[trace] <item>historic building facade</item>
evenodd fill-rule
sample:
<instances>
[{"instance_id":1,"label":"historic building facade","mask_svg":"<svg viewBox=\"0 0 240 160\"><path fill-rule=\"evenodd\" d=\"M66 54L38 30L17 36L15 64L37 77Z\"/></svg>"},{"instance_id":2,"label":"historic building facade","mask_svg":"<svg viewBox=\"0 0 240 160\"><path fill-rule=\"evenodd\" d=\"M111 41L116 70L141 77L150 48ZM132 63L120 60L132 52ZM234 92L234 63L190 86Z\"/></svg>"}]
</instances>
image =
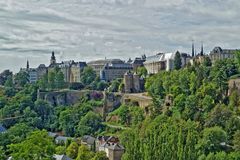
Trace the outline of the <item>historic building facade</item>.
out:
<instances>
[{"instance_id":1,"label":"historic building facade","mask_svg":"<svg viewBox=\"0 0 240 160\"><path fill-rule=\"evenodd\" d=\"M153 56L146 57L146 62L145 60L144 65L148 72L148 74L155 74L161 71L169 71L174 69L174 60L176 53L158 53L157 55L153 55ZM190 62L191 57L187 54L185 53L181 53L182 67L186 65L186 64Z\"/></svg>"},{"instance_id":2,"label":"historic building facade","mask_svg":"<svg viewBox=\"0 0 240 160\"><path fill-rule=\"evenodd\" d=\"M131 72L126 72L124 76L124 81L123 79L124 85L124 92L127 93L136 93L143 92L144 90L144 79L140 77L140 76L135 73L134 74Z\"/></svg>"},{"instance_id":3,"label":"historic building facade","mask_svg":"<svg viewBox=\"0 0 240 160\"><path fill-rule=\"evenodd\" d=\"M50 64L47 68L44 64L40 64L37 68L30 68L29 65L29 61L27 61L27 65L26 68L23 68L19 71L23 71L28 73L29 77L29 81L30 83L34 83L41 78L50 71L54 69L55 67L60 68L64 75L64 78L65 82L70 83L80 82L80 80L81 74L84 68L85 67L87 66L86 62L74 62L73 60L69 61L64 61L60 63L57 63L56 59L55 54L53 51L51 56L50 63Z\"/></svg>"},{"instance_id":4,"label":"historic building facade","mask_svg":"<svg viewBox=\"0 0 240 160\"><path fill-rule=\"evenodd\" d=\"M101 60L97 60L88 62L87 65L91 67L96 72L97 76L100 76L102 70L105 66L107 64L115 64L113 65L118 64L123 64L124 62L122 60L118 59L105 59Z\"/></svg>"},{"instance_id":5,"label":"historic building facade","mask_svg":"<svg viewBox=\"0 0 240 160\"><path fill-rule=\"evenodd\" d=\"M235 53L236 51L240 51L240 49L223 49L220 47L216 47L210 52L209 56L213 64L216 60L219 60L229 58L233 58L235 57Z\"/></svg>"},{"instance_id":6,"label":"historic building facade","mask_svg":"<svg viewBox=\"0 0 240 160\"><path fill-rule=\"evenodd\" d=\"M132 65L128 63L122 62L120 63L109 63L105 64L105 65L100 72L100 79L108 82L118 78L123 78L125 73L129 71L132 71L133 69Z\"/></svg>"}]
</instances>

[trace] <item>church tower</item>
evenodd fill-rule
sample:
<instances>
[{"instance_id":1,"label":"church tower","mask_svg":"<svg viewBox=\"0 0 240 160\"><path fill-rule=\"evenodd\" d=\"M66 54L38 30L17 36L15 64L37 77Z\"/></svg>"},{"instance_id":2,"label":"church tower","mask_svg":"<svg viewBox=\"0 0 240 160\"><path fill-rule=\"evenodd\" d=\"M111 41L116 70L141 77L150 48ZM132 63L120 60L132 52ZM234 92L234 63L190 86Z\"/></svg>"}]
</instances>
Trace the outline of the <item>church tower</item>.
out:
<instances>
[{"instance_id":1,"label":"church tower","mask_svg":"<svg viewBox=\"0 0 240 160\"><path fill-rule=\"evenodd\" d=\"M196 56L195 55L194 42L193 40L192 45L192 57Z\"/></svg>"},{"instance_id":2,"label":"church tower","mask_svg":"<svg viewBox=\"0 0 240 160\"><path fill-rule=\"evenodd\" d=\"M55 64L56 62L55 54L53 50L50 62L50 64Z\"/></svg>"},{"instance_id":3,"label":"church tower","mask_svg":"<svg viewBox=\"0 0 240 160\"><path fill-rule=\"evenodd\" d=\"M27 59L27 62L26 69L29 70L29 61Z\"/></svg>"},{"instance_id":4,"label":"church tower","mask_svg":"<svg viewBox=\"0 0 240 160\"><path fill-rule=\"evenodd\" d=\"M204 54L203 44L202 42L200 55L201 56L205 55Z\"/></svg>"}]
</instances>

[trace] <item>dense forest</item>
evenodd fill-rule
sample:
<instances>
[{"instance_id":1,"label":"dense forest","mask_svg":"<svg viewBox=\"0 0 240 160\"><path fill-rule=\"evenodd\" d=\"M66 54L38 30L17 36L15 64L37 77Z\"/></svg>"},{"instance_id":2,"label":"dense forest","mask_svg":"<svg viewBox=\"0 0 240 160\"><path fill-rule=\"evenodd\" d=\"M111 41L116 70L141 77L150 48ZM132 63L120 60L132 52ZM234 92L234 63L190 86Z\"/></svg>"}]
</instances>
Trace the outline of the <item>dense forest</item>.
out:
<instances>
[{"instance_id":1,"label":"dense forest","mask_svg":"<svg viewBox=\"0 0 240 160\"><path fill-rule=\"evenodd\" d=\"M225 159L236 160L240 159L240 103L237 88L233 88L229 96L228 79L239 78L240 68L240 61L237 59L228 59L217 61L212 65L210 59L206 58L202 64L196 63L193 65L189 65L184 68L177 67L179 64L176 59L176 69L168 72L163 71L157 74L146 76L146 72L143 67L139 69L139 73L147 77L146 81L145 88L149 96L153 97L153 105L149 106L148 113L143 109L134 104L123 105L109 114L119 116L119 120L113 124L123 127L115 128L108 127L101 114L95 112L95 108L103 105L103 100L101 96L97 96L93 99L89 99L88 95L84 96L79 103L69 106L52 106L48 102L37 99L37 93L38 89L50 91L62 89L66 88L61 72L57 69L53 70L36 84L27 84L27 76L23 73L19 73L13 76L11 75L4 80L4 85L0 90L0 123L8 129L7 132L0 134L0 159L5 159L10 156L17 160L20 159L52 159L52 154L66 154L73 159L82 160L103 160L107 159L104 153L100 152L94 153L75 142L70 142L63 145L56 145L48 135L47 131L56 132L63 132L66 136L79 138L84 135L91 135L96 136L106 134L119 136L121 142L125 148L125 152L122 158L124 160L218 160ZM83 72L82 80L82 84L78 84L67 86L71 89L84 89L104 90L107 86L109 92L121 90L122 85L122 81L118 79L110 83L101 82L91 68L87 67ZM166 99L171 99L170 103L166 104Z\"/></svg>"},{"instance_id":2,"label":"dense forest","mask_svg":"<svg viewBox=\"0 0 240 160\"><path fill-rule=\"evenodd\" d=\"M123 159L128 160L142 159L149 160L164 159L181 160L191 160L196 159L201 160L240 159L240 123L239 96L236 89L233 88L230 96L228 96L228 79L238 77L239 69L239 64L235 60L229 59L218 61L212 66L210 60L205 58L204 63L191 66L170 72L163 72L149 77L146 83L146 88L148 92L154 99L154 104L151 116L146 118L142 123L131 129L123 132L122 139L126 149ZM170 96L174 100L170 106L164 104L165 98Z\"/></svg>"}]
</instances>

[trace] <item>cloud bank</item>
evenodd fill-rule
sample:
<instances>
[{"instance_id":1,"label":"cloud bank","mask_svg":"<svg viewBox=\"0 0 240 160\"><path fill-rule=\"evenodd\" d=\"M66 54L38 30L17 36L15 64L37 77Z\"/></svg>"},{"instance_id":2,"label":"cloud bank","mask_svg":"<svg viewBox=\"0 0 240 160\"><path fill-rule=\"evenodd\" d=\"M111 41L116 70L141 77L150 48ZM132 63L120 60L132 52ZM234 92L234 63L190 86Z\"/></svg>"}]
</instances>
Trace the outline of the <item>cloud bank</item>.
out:
<instances>
[{"instance_id":1,"label":"cloud bank","mask_svg":"<svg viewBox=\"0 0 240 160\"><path fill-rule=\"evenodd\" d=\"M186 52L191 52L191 41L195 40L197 48L203 40L207 53L215 46L221 46L224 48L240 48L239 44L240 40L240 21L239 17L240 13L240 1L236 0L134 0L34 0L1 0L0 5L0 71L9 68L14 71L18 71L20 67L25 67L26 59L30 60L31 66L35 67L40 63L48 64L51 51L56 51L58 60L62 60L73 59L77 61L87 61L107 57L126 59L144 54L151 55L158 51L172 52L179 50Z\"/></svg>"}]
</instances>

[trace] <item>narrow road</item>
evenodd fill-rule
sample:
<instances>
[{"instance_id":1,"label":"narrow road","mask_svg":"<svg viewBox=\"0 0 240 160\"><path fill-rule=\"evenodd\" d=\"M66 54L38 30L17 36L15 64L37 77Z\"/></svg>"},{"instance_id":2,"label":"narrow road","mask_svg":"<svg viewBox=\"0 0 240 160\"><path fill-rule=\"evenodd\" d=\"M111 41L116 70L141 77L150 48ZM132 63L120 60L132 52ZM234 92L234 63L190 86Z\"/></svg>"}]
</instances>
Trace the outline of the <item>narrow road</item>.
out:
<instances>
[{"instance_id":1,"label":"narrow road","mask_svg":"<svg viewBox=\"0 0 240 160\"><path fill-rule=\"evenodd\" d=\"M105 125L111 128L120 129L124 130L129 129L129 127L125 127L120 125L114 125L106 123L102 123Z\"/></svg>"}]
</instances>

